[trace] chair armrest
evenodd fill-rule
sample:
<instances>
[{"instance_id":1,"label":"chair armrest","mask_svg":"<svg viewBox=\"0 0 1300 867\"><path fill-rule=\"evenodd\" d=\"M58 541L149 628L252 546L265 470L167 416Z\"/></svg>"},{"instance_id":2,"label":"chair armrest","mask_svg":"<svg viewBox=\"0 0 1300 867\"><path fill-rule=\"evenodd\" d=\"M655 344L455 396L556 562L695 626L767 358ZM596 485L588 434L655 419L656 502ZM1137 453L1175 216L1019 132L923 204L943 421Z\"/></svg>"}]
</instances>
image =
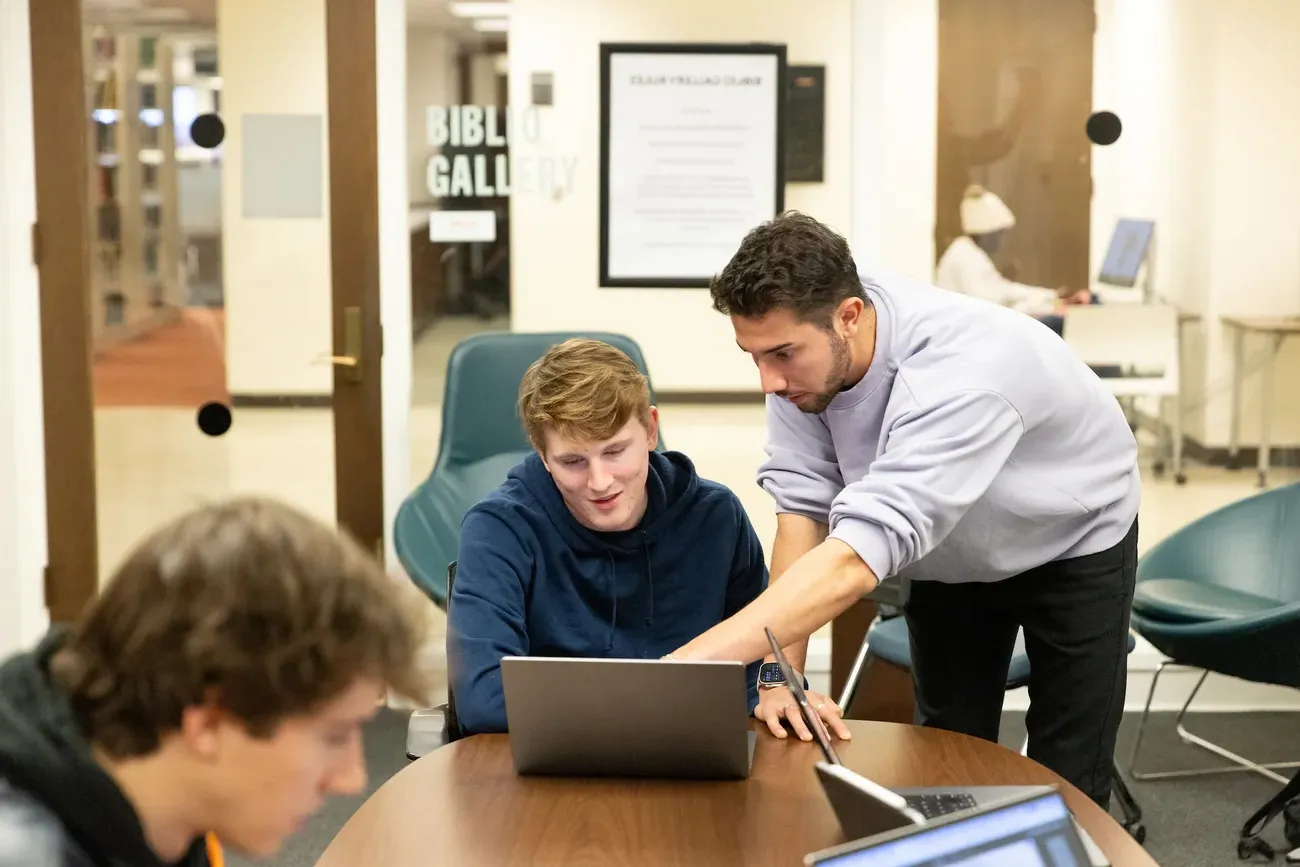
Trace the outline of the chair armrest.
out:
<instances>
[{"instance_id":1,"label":"chair armrest","mask_svg":"<svg viewBox=\"0 0 1300 867\"><path fill-rule=\"evenodd\" d=\"M422 757L449 742L448 705L444 703L433 707L414 711L409 719L406 746L406 752L408 759L414 760Z\"/></svg>"}]
</instances>

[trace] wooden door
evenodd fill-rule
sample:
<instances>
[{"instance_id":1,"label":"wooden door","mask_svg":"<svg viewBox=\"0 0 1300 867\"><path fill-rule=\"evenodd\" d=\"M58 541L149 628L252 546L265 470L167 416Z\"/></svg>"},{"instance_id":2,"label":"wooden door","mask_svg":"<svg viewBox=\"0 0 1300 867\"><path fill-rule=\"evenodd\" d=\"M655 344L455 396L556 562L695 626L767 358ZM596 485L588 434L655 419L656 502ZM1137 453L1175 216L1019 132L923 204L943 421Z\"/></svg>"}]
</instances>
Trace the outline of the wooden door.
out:
<instances>
[{"instance_id":1,"label":"wooden door","mask_svg":"<svg viewBox=\"0 0 1300 867\"><path fill-rule=\"evenodd\" d=\"M383 558L384 524L382 397L382 334L380 310L376 0L325 0L326 11L332 282L332 306L335 359L349 357L360 343L360 376L347 367L336 364L333 389L336 509L338 524Z\"/></svg>"},{"instance_id":2,"label":"wooden door","mask_svg":"<svg viewBox=\"0 0 1300 867\"><path fill-rule=\"evenodd\" d=\"M97 483L96 442L94 319L99 299L92 294L96 241L87 188L75 179L92 175L92 134L82 0L29 0L31 34L37 197L36 240L41 300L48 534L46 603L54 622L72 621L98 590L100 576L108 567L102 531L124 504L96 502L105 493ZM337 523L382 557L384 536L380 310L375 0L325 0L327 65L331 307L335 364L332 395L325 406L304 404L301 413L316 413L333 443L333 465L308 468L313 477L330 477ZM159 498L175 505L243 493L233 471L228 479L173 479L156 470ZM113 538L114 556L152 527L131 527L131 540ZM202 444L206 435L192 421L184 434ZM257 482L256 467L243 466L236 476ZM239 461L268 460L244 447ZM233 411L237 427L242 413L260 412L252 407ZM210 342L218 356L225 351L222 339ZM176 409L181 414L197 413L196 407ZM277 495L262 485L256 493ZM154 525L173 515L156 515Z\"/></svg>"},{"instance_id":3,"label":"wooden door","mask_svg":"<svg viewBox=\"0 0 1300 867\"><path fill-rule=\"evenodd\" d=\"M938 119L935 238L937 259L961 232L959 206L966 186L977 182L1003 198L1018 222L1008 235L996 259L1004 274L1020 281L1048 287L1088 287L1091 190L1091 146L1084 131L1092 100L1092 58L1095 15L1092 0L939 0Z\"/></svg>"}]
</instances>

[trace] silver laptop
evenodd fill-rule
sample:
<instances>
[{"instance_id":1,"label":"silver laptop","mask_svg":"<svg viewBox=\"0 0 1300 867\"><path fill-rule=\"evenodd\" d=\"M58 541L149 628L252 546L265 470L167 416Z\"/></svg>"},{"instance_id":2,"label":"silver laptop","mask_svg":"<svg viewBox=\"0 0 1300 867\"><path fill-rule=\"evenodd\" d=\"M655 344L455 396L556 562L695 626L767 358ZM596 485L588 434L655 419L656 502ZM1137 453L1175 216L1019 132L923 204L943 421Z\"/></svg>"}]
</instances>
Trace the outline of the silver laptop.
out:
<instances>
[{"instance_id":1,"label":"silver laptop","mask_svg":"<svg viewBox=\"0 0 1300 867\"><path fill-rule=\"evenodd\" d=\"M815 771L846 838L852 840L900 829L920 827L943 817L981 809L1019 798L1044 795L1055 791L1053 787L1039 785L995 786L913 787L891 789L877 784L843 765L835 750L829 733L819 715L810 705L772 631L766 629L769 643L809 729L822 750L825 760L815 765ZM1082 829L1077 829L1089 854L1091 867L1109 867L1109 862Z\"/></svg>"},{"instance_id":2,"label":"silver laptop","mask_svg":"<svg viewBox=\"0 0 1300 867\"><path fill-rule=\"evenodd\" d=\"M1087 867L1091 862L1065 802L1056 790L1023 795L998 805L976 811L951 814L919 826L910 826L809 854L804 860L805 867L938 867L942 865L969 867Z\"/></svg>"},{"instance_id":3,"label":"silver laptop","mask_svg":"<svg viewBox=\"0 0 1300 867\"><path fill-rule=\"evenodd\" d=\"M756 737L750 726L745 665L730 661L714 662L505 656L501 668L509 736L515 769L521 775L648 777L683 779L746 779L750 774Z\"/></svg>"}]
</instances>

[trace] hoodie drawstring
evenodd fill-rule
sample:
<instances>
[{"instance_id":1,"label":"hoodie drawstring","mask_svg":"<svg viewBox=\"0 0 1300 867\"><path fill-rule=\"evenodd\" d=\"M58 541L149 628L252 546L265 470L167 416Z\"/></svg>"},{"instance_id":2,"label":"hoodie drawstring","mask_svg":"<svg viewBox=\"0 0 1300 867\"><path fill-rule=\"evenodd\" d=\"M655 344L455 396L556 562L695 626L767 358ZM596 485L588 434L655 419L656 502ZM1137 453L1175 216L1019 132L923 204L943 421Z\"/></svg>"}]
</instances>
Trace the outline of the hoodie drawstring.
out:
<instances>
[{"instance_id":1,"label":"hoodie drawstring","mask_svg":"<svg viewBox=\"0 0 1300 867\"><path fill-rule=\"evenodd\" d=\"M641 535L643 543L643 550L645 557L650 599L649 600L649 615L646 621L646 626L654 626L654 620L655 596L654 592L653 575L650 557L648 535L642 530Z\"/></svg>"},{"instance_id":2,"label":"hoodie drawstring","mask_svg":"<svg viewBox=\"0 0 1300 867\"><path fill-rule=\"evenodd\" d=\"M611 612L610 629L605 650L612 651L617 629L617 600L616 563L612 553L606 551L609 562L609 589L611 600ZM641 531L649 592L649 614L645 621L645 626L650 627L654 625L655 596L654 592L653 573L650 556L648 535L645 531Z\"/></svg>"},{"instance_id":3,"label":"hoodie drawstring","mask_svg":"<svg viewBox=\"0 0 1300 867\"><path fill-rule=\"evenodd\" d=\"M617 622L617 599L616 566L612 552L607 552L609 563L609 582L612 610L609 634L605 650L608 652L612 650L616 632Z\"/></svg>"}]
</instances>

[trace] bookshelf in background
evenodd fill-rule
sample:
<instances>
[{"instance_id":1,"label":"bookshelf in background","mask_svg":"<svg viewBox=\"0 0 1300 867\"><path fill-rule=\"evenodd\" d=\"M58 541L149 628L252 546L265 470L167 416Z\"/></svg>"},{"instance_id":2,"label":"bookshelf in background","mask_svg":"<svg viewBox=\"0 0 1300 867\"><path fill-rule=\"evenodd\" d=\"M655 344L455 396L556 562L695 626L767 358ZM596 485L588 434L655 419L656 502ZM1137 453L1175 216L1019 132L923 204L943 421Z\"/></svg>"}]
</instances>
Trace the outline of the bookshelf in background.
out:
<instances>
[{"instance_id":1,"label":"bookshelf in background","mask_svg":"<svg viewBox=\"0 0 1300 867\"><path fill-rule=\"evenodd\" d=\"M92 27L87 34L88 120L92 127L89 161L91 235L93 242L91 293L94 345L97 352L177 319L185 303L185 286L181 265L177 173L172 105L172 54L167 38L153 33L116 32L104 27Z\"/></svg>"}]
</instances>

